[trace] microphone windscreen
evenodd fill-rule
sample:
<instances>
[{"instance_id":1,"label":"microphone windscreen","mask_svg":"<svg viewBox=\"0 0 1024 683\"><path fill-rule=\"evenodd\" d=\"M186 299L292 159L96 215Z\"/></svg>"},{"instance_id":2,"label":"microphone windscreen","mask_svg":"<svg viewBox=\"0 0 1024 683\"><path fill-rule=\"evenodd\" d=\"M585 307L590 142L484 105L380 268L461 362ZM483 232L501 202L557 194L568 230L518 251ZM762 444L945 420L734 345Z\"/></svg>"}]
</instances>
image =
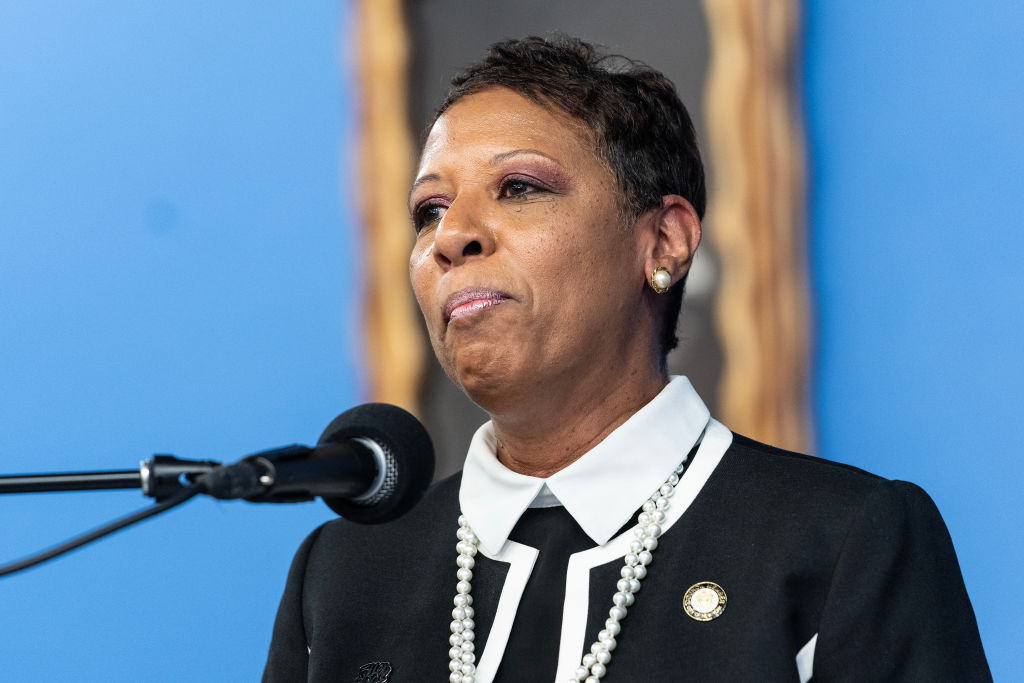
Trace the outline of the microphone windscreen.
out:
<instances>
[{"instance_id":1,"label":"microphone windscreen","mask_svg":"<svg viewBox=\"0 0 1024 683\"><path fill-rule=\"evenodd\" d=\"M353 408L341 414L330 423L319 439L319 444L341 442L359 438L370 439L383 450L387 465L381 490L371 500L360 502L342 498L324 498L324 502L337 514L354 522L370 524L390 521L408 512L420 499L432 480L434 468L434 450L426 429L413 415L396 406L383 403L368 403Z\"/></svg>"}]
</instances>

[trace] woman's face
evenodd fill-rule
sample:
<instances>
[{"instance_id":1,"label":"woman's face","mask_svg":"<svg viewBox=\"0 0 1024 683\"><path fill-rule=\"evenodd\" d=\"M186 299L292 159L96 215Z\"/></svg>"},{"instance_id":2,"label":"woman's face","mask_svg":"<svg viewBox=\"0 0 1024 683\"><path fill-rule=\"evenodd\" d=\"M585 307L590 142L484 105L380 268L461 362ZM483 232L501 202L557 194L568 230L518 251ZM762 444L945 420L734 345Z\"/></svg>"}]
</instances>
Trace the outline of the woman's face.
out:
<instances>
[{"instance_id":1,"label":"woman's face","mask_svg":"<svg viewBox=\"0 0 1024 683\"><path fill-rule=\"evenodd\" d=\"M637 231L622 224L619 189L610 170L597 158L581 124L501 87L460 99L437 120L427 139L409 202L417 237L410 261L412 284L436 354L447 374L492 415L511 407L504 404L553 386L550 382L575 382L587 373L604 372L610 380L637 346L650 349L651 324L640 312L645 282L643 253Z\"/></svg>"}]
</instances>

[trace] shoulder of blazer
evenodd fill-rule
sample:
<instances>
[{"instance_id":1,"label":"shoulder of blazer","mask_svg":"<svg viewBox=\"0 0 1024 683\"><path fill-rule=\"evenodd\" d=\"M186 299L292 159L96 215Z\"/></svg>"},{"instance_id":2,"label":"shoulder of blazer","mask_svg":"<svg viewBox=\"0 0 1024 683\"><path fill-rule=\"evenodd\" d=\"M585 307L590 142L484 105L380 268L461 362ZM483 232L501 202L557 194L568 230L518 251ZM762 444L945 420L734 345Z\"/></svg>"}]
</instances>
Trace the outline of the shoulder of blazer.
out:
<instances>
[{"instance_id":1,"label":"shoulder of blazer","mask_svg":"<svg viewBox=\"0 0 1024 683\"><path fill-rule=\"evenodd\" d=\"M821 457L803 454L783 449L757 441L737 433L733 433L733 442L729 450L747 455L780 459L802 464L812 471L817 470L832 470L837 474L844 473L851 478L855 479L860 478L875 481L883 478L854 466L832 461Z\"/></svg>"},{"instance_id":2,"label":"shoulder of blazer","mask_svg":"<svg viewBox=\"0 0 1024 683\"><path fill-rule=\"evenodd\" d=\"M735 433L733 442L723 458L724 470L730 471L739 470L747 480L759 483L773 490L799 490L803 496L821 495L839 497L835 502L848 497L858 500L888 480L853 466L828 460L823 458L796 453L758 442Z\"/></svg>"}]
</instances>

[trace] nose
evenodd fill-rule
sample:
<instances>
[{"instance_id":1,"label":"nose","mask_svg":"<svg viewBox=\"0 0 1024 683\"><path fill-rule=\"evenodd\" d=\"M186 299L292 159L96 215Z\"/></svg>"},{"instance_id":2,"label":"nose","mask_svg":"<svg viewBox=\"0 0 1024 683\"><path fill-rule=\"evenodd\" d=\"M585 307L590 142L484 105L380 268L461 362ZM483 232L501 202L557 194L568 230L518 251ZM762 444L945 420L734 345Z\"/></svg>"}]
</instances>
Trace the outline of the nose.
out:
<instances>
[{"instance_id":1,"label":"nose","mask_svg":"<svg viewBox=\"0 0 1024 683\"><path fill-rule=\"evenodd\" d=\"M435 231L434 238L434 256L445 269L461 265L468 260L489 255L494 249L494 237L485 215L470 197L462 196L456 198L446 211Z\"/></svg>"}]
</instances>

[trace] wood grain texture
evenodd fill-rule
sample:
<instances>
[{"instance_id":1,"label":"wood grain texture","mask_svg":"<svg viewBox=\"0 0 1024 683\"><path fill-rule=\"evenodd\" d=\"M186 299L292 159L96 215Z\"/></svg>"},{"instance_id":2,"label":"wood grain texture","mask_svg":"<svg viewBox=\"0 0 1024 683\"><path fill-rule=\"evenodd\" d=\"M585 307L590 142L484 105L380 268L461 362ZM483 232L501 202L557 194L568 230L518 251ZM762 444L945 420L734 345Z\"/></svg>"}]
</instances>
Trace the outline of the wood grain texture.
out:
<instances>
[{"instance_id":1,"label":"wood grain texture","mask_svg":"<svg viewBox=\"0 0 1024 683\"><path fill-rule=\"evenodd\" d=\"M360 0L357 6L356 35L360 95L359 174L364 262L364 304L366 373L371 400L393 403L416 413L420 383L428 347L418 320L419 315L408 281L408 260L413 241L413 233L405 203L413 171L414 153L407 113L407 77L409 45L405 27L402 0Z\"/></svg>"},{"instance_id":2,"label":"wood grain texture","mask_svg":"<svg viewBox=\"0 0 1024 683\"><path fill-rule=\"evenodd\" d=\"M710 236L721 251L722 272L716 317L725 353L720 392L721 418L730 428L760 440L794 450L809 451L811 436L808 396L810 333L805 246L805 151L794 72L799 50L800 24L799 0L704 0L711 41L711 62L705 102L711 161L716 172L709 207Z\"/></svg>"}]
</instances>

